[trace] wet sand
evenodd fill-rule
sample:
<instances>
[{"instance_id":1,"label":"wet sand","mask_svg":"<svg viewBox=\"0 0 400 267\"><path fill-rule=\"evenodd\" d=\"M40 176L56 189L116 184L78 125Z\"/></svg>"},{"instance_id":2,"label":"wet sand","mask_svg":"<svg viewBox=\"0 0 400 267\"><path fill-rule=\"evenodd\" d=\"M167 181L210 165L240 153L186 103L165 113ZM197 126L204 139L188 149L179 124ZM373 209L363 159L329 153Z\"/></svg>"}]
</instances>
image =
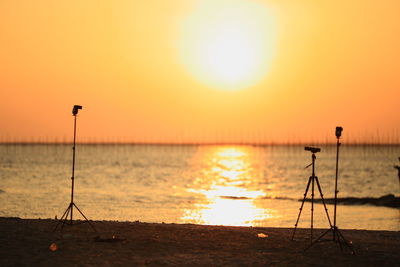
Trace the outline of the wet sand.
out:
<instances>
[{"instance_id":1,"label":"wet sand","mask_svg":"<svg viewBox=\"0 0 400 267\"><path fill-rule=\"evenodd\" d=\"M92 221L98 232L94 232L87 223L72 226L66 225L62 230L52 231L57 223L53 220L7 218L0 218L0 266L145 266L174 265L186 266L190 265L201 266L325 266L398 266L400 259L400 232L355 230L340 230L351 243L356 253L354 256L348 248L341 251L337 243L330 241L317 243L305 252L303 249L309 245L310 229L298 229L294 241L290 240L294 229L289 228L239 227L195 225L183 224L167 224L132 222ZM313 232L316 238L327 229L318 229ZM53 242L54 251L49 250Z\"/></svg>"}]
</instances>

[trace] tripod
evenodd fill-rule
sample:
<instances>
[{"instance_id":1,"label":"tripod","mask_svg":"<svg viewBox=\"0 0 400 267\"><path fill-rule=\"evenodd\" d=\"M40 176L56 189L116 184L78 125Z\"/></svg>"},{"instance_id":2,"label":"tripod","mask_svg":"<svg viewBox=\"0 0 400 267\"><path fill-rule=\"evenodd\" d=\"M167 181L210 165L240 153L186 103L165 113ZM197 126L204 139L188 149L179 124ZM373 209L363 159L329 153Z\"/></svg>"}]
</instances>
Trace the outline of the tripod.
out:
<instances>
[{"instance_id":1,"label":"tripod","mask_svg":"<svg viewBox=\"0 0 400 267\"><path fill-rule=\"evenodd\" d=\"M324 207L328 220L330 226L332 229L332 224L328 213L320 184L317 176L315 176L315 162L316 156L315 154L321 150L318 148L309 147L305 147L305 150L312 152L312 163L304 168L307 168L311 166L312 166L312 174L309 178L304 195L297 219L293 233L292 238L293 241L296 231L297 227L301 214L307 195L310 185L311 183L311 219L310 240L310 247L313 243L313 236L314 204L314 199L315 183L317 184L318 188Z\"/></svg>"},{"instance_id":2,"label":"tripod","mask_svg":"<svg viewBox=\"0 0 400 267\"><path fill-rule=\"evenodd\" d=\"M332 227L325 232L308 246L306 250L316 243L323 240L321 239L332 230L332 240L325 240L328 241L332 241L338 243L339 246L342 251L343 249L343 245L345 245L351 250L354 255L356 253L350 244L344 237L342 233L340 231L336 224L337 204L337 195L339 191L338 190L337 184L338 178L338 172L339 152L339 148L341 144L339 139L341 135L342 127L336 127L337 146L336 161L336 166L335 185L335 189L334 210L334 223Z\"/></svg>"},{"instance_id":3,"label":"tripod","mask_svg":"<svg viewBox=\"0 0 400 267\"><path fill-rule=\"evenodd\" d=\"M76 121L78 110L78 109L82 109L82 106L74 105L72 113L73 113L74 119L74 133L73 146L72 150L73 150L72 172L72 176L71 178L72 182L71 189L71 201L64 213L55 227L53 231L57 230L58 227L61 223L61 230L65 224L69 225L73 225L73 208L75 207L85 220L85 221L78 223L74 223L76 224L85 223L85 222L89 223L89 224L96 233L97 231L87 218L74 202L74 180L75 162L75 158L76 136ZM67 218L70 217L69 219Z\"/></svg>"}]
</instances>

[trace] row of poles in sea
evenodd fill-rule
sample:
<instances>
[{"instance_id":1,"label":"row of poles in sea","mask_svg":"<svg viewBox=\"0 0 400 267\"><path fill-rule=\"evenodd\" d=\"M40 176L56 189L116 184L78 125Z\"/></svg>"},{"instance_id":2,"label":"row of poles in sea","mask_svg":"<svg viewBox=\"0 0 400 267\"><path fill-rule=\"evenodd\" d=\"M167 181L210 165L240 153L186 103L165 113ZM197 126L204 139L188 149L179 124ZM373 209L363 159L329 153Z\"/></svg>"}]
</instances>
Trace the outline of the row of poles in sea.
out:
<instances>
[{"instance_id":1,"label":"row of poles in sea","mask_svg":"<svg viewBox=\"0 0 400 267\"><path fill-rule=\"evenodd\" d=\"M136 137L124 136L105 136L96 138L94 137L80 137L78 143L83 144L172 144L183 145L224 144L247 145L293 145L304 144L303 138L293 135L287 134L288 137L286 141L276 141L276 138L262 131L258 132L248 132L245 130L238 132L234 130L216 131L215 132L205 130L201 134L187 133L180 131L166 133L161 136L152 136L139 130L133 134ZM397 129L393 129L390 133L380 133L378 130L359 134L352 136L349 134L346 136L347 144L363 146L386 145L400 144L400 134ZM72 144L72 139L66 136L62 137L45 136L33 137L28 138L9 135L3 133L0 137L0 144ZM328 145L333 144L327 133L325 138L308 138L307 143ZM141 138L137 136L146 136Z\"/></svg>"}]
</instances>

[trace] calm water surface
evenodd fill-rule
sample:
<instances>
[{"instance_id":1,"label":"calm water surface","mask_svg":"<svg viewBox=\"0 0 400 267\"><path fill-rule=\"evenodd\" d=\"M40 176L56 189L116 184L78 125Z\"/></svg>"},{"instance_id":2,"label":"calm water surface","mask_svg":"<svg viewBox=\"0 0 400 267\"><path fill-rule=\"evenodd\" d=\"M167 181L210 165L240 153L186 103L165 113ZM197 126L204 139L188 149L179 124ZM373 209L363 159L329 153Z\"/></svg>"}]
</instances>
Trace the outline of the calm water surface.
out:
<instances>
[{"instance_id":1,"label":"calm water surface","mask_svg":"<svg viewBox=\"0 0 400 267\"><path fill-rule=\"evenodd\" d=\"M78 145L75 174L75 202L89 219L120 220L154 222L283 227L293 227L298 214L301 202L311 170L303 168L311 162L311 154L301 146L169 146L144 145ZM60 218L70 202L72 150L70 145L0 145L0 216L15 216L23 218ZM392 167L399 164L400 146L371 146L367 147L343 145L340 150L339 197L378 197L388 194L399 195L400 189L396 170ZM400 230L400 209L366 205L354 206L338 205L338 224L340 228ZM322 146L322 153L317 153L316 170L325 198L334 197L334 186L336 146ZM315 227L329 228L322 204L315 205ZM308 228L310 224L310 203L305 203L298 226ZM327 205L329 211L333 217L333 205Z\"/></svg>"}]
</instances>

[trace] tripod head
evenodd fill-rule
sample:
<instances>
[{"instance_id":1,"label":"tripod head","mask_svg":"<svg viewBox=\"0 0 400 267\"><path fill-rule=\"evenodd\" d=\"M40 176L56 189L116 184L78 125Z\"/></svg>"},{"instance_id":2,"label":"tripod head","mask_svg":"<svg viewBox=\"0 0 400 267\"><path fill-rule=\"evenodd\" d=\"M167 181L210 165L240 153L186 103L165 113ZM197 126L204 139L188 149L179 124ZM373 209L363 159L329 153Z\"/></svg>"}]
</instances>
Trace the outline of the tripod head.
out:
<instances>
[{"instance_id":1,"label":"tripod head","mask_svg":"<svg viewBox=\"0 0 400 267\"><path fill-rule=\"evenodd\" d=\"M321 149L319 148L314 147L310 147L306 146L304 149L307 151L310 151L312 154L312 163L306 166L305 169L313 165L314 163L314 159L315 161L316 157L315 153L317 153L321 151Z\"/></svg>"},{"instance_id":2,"label":"tripod head","mask_svg":"<svg viewBox=\"0 0 400 267\"><path fill-rule=\"evenodd\" d=\"M307 151L309 151L314 154L320 152L321 150L320 148L312 147L305 146L307 147L303 148Z\"/></svg>"}]
</instances>

